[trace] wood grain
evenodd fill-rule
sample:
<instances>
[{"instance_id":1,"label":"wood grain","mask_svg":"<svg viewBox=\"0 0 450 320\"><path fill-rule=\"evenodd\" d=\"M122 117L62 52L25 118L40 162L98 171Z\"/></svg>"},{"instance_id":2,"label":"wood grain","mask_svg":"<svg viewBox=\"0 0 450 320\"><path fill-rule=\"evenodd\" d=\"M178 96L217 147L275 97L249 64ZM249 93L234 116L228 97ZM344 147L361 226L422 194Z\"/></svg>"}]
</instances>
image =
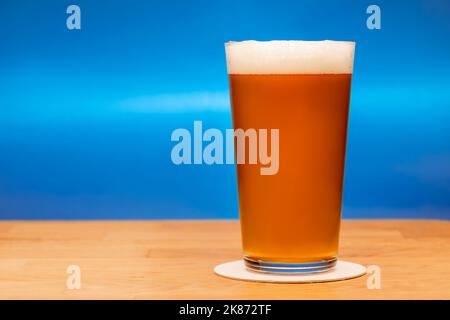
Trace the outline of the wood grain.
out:
<instances>
[{"instance_id":1,"label":"wood grain","mask_svg":"<svg viewBox=\"0 0 450 320\"><path fill-rule=\"evenodd\" d=\"M381 269L381 289L368 289L366 284L367 276L340 282L317 284L271 284L244 282L222 278L213 273L213 267L220 263L240 258L240 235L238 221L116 221L74 222L0 222L0 299L450 299L450 221L422 221L366 220L362 221L344 221L342 226L340 258L366 265L378 265ZM66 267L73 264L81 267L81 290L70 290L66 288Z\"/></svg>"}]
</instances>

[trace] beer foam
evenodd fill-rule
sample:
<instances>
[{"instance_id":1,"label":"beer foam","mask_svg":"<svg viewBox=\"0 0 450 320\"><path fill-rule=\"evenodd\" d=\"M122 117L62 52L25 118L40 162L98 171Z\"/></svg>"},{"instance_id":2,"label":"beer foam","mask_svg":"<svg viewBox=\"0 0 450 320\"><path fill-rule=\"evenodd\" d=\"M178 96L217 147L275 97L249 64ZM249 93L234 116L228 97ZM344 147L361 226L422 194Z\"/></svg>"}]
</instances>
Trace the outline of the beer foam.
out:
<instances>
[{"instance_id":1,"label":"beer foam","mask_svg":"<svg viewBox=\"0 0 450 320\"><path fill-rule=\"evenodd\" d=\"M326 40L322 41L252 41L230 42L225 43L227 62L228 74L351 74L353 71L353 66L355 42L345 41L335 41Z\"/></svg>"}]
</instances>

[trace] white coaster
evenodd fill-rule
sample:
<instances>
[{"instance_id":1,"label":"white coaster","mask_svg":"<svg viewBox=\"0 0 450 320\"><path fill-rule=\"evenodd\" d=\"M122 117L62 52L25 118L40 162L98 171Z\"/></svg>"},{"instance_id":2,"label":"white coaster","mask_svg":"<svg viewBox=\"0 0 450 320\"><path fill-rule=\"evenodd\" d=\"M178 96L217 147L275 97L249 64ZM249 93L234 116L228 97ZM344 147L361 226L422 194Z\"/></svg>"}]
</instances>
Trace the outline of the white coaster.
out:
<instances>
[{"instance_id":1,"label":"white coaster","mask_svg":"<svg viewBox=\"0 0 450 320\"><path fill-rule=\"evenodd\" d=\"M246 268L243 260L238 260L218 265L214 269L214 271L217 275L232 279L239 280L258 282L287 283L305 283L326 282L344 280L358 277L364 275L366 272L366 267L355 263L338 260L335 267L332 270L324 272L301 275L285 275L261 273L252 271L250 271Z\"/></svg>"}]
</instances>

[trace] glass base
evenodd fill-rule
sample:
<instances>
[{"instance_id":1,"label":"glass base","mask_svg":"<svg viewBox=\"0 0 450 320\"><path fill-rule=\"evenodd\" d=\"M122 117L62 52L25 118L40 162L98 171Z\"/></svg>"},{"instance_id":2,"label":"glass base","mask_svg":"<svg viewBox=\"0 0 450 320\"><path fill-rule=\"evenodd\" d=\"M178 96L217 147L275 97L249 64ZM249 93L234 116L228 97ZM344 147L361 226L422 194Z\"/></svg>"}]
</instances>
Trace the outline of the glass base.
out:
<instances>
[{"instance_id":1,"label":"glass base","mask_svg":"<svg viewBox=\"0 0 450 320\"><path fill-rule=\"evenodd\" d=\"M335 257L317 262L299 263L280 263L268 262L260 260L256 260L249 257L244 257L245 267L251 271L264 273L281 274L298 274L315 273L328 271L332 269L336 264L338 258Z\"/></svg>"}]
</instances>

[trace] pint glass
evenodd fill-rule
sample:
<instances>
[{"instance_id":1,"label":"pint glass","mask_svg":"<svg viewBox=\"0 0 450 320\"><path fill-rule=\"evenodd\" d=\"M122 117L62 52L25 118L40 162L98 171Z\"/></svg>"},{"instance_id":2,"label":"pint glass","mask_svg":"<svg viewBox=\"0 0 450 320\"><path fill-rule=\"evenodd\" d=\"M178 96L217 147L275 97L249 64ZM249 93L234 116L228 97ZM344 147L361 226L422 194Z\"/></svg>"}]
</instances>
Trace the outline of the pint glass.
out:
<instances>
[{"instance_id":1,"label":"pint glass","mask_svg":"<svg viewBox=\"0 0 450 320\"><path fill-rule=\"evenodd\" d=\"M234 129L279 129L279 167L276 174L262 175L258 165L247 163L237 165L239 204L244 260L247 268L254 271L273 273L305 273L326 271L334 267L337 260L339 237L348 115L355 43L339 41L244 41L225 43Z\"/></svg>"}]
</instances>

